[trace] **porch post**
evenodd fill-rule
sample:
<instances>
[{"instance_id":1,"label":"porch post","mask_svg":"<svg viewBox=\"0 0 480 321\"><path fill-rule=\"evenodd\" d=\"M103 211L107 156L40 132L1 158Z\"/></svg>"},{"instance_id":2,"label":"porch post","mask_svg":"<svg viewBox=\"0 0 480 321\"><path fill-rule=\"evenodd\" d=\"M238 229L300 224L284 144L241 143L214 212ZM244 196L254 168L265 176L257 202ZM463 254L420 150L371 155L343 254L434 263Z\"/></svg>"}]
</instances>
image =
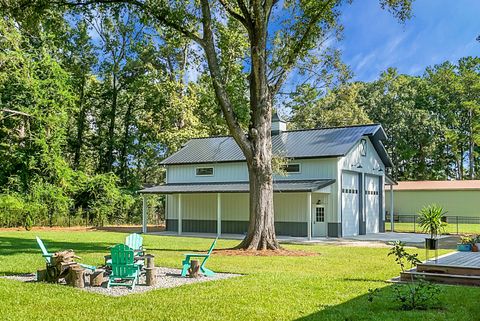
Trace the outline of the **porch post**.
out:
<instances>
[{"instance_id":1,"label":"porch post","mask_svg":"<svg viewBox=\"0 0 480 321\"><path fill-rule=\"evenodd\" d=\"M142 200L143 204L142 213L142 233L145 234L147 233L147 216L148 212L147 203L147 198L145 194L142 194Z\"/></svg>"},{"instance_id":2,"label":"porch post","mask_svg":"<svg viewBox=\"0 0 480 321\"><path fill-rule=\"evenodd\" d=\"M217 193L217 236L219 237L221 234L221 194L219 193Z\"/></svg>"},{"instance_id":3,"label":"porch post","mask_svg":"<svg viewBox=\"0 0 480 321\"><path fill-rule=\"evenodd\" d=\"M393 184L391 184L390 187L390 216L391 228L391 232L394 232L394 212L393 214L394 208L394 201L393 196L394 198L393 188Z\"/></svg>"},{"instance_id":4,"label":"porch post","mask_svg":"<svg viewBox=\"0 0 480 321\"><path fill-rule=\"evenodd\" d=\"M312 198L312 194L313 193L309 192L307 194L307 213L308 217L307 220L308 224L307 233L308 240L311 240L312 236Z\"/></svg>"},{"instance_id":5,"label":"porch post","mask_svg":"<svg viewBox=\"0 0 480 321\"><path fill-rule=\"evenodd\" d=\"M181 235L182 233L182 203L181 198L182 200L182 194L178 194L178 235Z\"/></svg>"}]
</instances>

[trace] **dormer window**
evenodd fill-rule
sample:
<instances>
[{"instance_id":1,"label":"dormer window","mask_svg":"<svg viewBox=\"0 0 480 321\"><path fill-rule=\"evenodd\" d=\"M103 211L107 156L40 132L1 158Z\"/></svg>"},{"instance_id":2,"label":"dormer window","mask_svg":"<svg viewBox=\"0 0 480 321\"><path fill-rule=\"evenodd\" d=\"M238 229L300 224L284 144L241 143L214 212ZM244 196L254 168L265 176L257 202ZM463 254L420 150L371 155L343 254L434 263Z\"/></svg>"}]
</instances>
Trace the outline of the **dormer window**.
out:
<instances>
[{"instance_id":1,"label":"dormer window","mask_svg":"<svg viewBox=\"0 0 480 321\"><path fill-rule=\"evenodd\" d=\"M194 170L196 170L196 176L213 176L214 174L214 168L212 167L198 167Z\"/></svg>"},{"instance_id":2,"label":"dormer window","mask_svg":"<svg viewBox=\"0 0 480 321\"><path fill-rule=\"evenodd\" d=\"M283 167L283 168L285 172L290 174L291 173L300 173L300 164L296 163L297 164L288 164L284 166Z\"/></svg>"}]
</instances>

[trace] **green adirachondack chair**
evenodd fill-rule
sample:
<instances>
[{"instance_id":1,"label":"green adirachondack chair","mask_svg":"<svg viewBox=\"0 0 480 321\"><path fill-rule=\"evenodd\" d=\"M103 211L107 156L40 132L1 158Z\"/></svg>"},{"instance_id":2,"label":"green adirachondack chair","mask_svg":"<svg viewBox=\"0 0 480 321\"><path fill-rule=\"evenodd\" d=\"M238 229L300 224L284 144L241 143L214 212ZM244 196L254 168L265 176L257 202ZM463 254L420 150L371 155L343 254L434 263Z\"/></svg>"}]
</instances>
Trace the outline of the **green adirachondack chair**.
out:
<instances>
[{"instance_id":1,"label":"green adirachondack chair","mask_svg":"<svg viewBox=\"0 0 480 321\"><path fill-rule=\"evenodd\" d=\"M36 235L36 240L42 252L42 256L43 256L48 266L51 264L51 259L53 255L53 254L48 252L42 240L37 236ZM90 270L95 271L96 267L94 266L89 265L85 264L77 263L78 265L82 266L82 267Z\"/></svg>"},{"instance_id":2,"label":"green adirachondack chair","mask_svg":"<svg viewBox=\"0 0 480 321\"><path fill-rule=\"evenodd\" d=\"M145 250L143 246L143 239L139 234L133 233L132 233L125 238L125 244L129 247L134 250L134 253L137 258L136 259L136 264L142 267L144 263L145 262L137 257L139 257L143 256L145 252ZM110 266L112 261L111 257L106 256L106 265Z\"/></svg>"},{"instance_id":3,"label":"green adirachondack chair","mask_svg":"<svg viewBox=\"0 0 480 321\"><path fill-rule=\"evenodd\" d=\"M191 259L194 258L204 258L200 266L200 271L206 276L212 276L216 273L206 268L205 265L211 254L216 244L218 237L212 243L210 248L206 254L197 253L191 254L184 254L185 258L182 262L183 267L182 270L181 276L184 277L186 276L191 264Z\"/></svg>"},{"instance_id":4,"label":"green adirachondack chair","mask_svg":"<svg viewBox=\"0 0 480 321\"><path fill-rule=\"evenodd\" d=\"M107 287L114 286L126 286L133 289L138 282L140 271L140 266L134 262L134 250L128 246L124 244L116 244L111 250L111 263L112 273L110 274L108 283Z\"/></svg>"}]
</instances>

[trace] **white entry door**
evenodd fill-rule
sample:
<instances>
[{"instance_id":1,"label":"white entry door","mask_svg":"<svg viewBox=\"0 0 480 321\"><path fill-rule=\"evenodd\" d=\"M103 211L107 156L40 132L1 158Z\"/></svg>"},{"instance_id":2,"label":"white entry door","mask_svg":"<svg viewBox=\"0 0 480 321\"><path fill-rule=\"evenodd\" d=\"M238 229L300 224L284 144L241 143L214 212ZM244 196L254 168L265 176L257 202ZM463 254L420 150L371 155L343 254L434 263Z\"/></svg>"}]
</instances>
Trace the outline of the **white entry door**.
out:
<instances>
[{"instance_id":1,"label":"white entry door","mask_svg":"<svg viewBox=\"0 0 480 321\"><path fill-rule=\"evenodd\" d=\"M312 220L312 234L315 238L316 237L326 236L327 234L326 211L325 206L323 205L313 205L312 214L313 215Z\"/></svg>"},{"instance_id":2,"label":"white entry door","mask_svg":"<svg viewBox=\"0 0 480 321\"><path fill-rule=\"evenodd\" d=\"M380 209L380 189L379 178L378 176L366 175L365 178L365 202L366 224L366 233L379 233Z\"/></svg>"},{"instance_id":3,"label":"white entry door","mask_svg":"<svg viewBox=\"0 0 480 321\"><path fill-rule=\"evenodd\" d=\"M355 236L359 234L359 177L357 173L353 173L343 172L342 177L342 236L346 237L351 236Z\"/></svg>"}]
</instances>

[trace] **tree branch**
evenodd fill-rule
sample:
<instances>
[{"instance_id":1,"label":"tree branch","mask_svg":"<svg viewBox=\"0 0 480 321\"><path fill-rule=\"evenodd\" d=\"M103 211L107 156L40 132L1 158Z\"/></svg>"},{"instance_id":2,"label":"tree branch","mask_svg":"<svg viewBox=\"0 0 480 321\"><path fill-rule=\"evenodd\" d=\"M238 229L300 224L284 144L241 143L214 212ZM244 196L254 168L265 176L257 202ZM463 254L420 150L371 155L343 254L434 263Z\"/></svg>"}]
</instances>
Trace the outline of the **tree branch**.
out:
<instances>
[{"instance_id":1,"label":"tree branch","mask_svg":"<svg viewBox=\"0 0 480 321\"><path fill-rule=\"evenodd\" d=\"M145 3L141 1L137 0L95 0L77 1L59 0L55 1L51 1L52 4L70 6L87 6L95 4L129 4L137 7L141 9L146 13L154 18L161 24L165 26L173 29L179 32L188 38L202 45L203 39L198 36L195 32L190 30L184 26L174 21L167 19L167 10L163 9L159 12Z\"/></svg>"},{"instance_id":2,"label":"tree branch","mask_svg":"<svg viewBox=\"0 0 480 321\"><path fill-rule=\"evenodd\" d=\"M247 29L249 28L248 23L245 17L235 11L229 4L226 0L219 0L220 3L229 14L237 20L241 22Z\"/></svg>"},{"instance_id":3,"label":"tree branch","mask_svg":"<svg viewBox=\"0 0 480 321\"><path fill-rule=\"evenodd\" d=\"M214 89L228 127L233 137L248 159L252 154L251 145L239 124L235 116L231 102L224 86L224 82L215 49L214 38L212 28L212 21L209 0L201 0L201 4L203 29L203 35L204 43L203 47L205 52L209 68Z\"/></svg>"},{"instance_id":4,"label":"tree branch","mask_svg":"<svg viewBox=\"0 0 480 321\"><path fill-rule=\"evenodd\" d=\"M289 72L295 63L299 54L304 47L308 36L313 28L318 22L322 16L330 6L333 0L327 0L320 11L314 16L310 20L303 34L300 39L291 50L287 58L287 61L280 72L276 82L270 86L270 91L271 95L275 95L279 90L283 84Z\"/></svg>"}]
</instances>

